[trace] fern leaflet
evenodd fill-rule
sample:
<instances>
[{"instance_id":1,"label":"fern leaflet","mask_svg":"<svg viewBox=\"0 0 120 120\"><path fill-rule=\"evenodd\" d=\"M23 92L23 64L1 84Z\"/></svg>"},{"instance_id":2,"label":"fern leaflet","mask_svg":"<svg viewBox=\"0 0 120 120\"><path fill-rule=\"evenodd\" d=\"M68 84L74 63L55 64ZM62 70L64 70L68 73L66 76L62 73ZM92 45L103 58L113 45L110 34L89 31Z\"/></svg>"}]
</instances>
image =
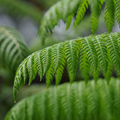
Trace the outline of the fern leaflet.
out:
<instances>
[{"instance_id":1,"label":"fern leaflet","mask_svg":"<svg viewBox=\"0 0 120 120\"><path fill-rule=\"evenodd\" d=\"M85 14L86 10L90 4L91 12L91 31L93 35L96 31L97 30L100 13L103 4L105 1L104 17L105 23L106 21L106 26L108 30L109 34L112 30L114 23L116 17L118 24L120 23L119 14L119 0L85 0L80 0L82 1L76 0L68 0L64 1L64 0L58 2L50 8L50 9L45 15L41 22L41 26L40 26L38 34L41 35L41 39L44 43L45 38L49 32L52 33L52 31L55 25L57 25L59 20L62 19L63 19L63 21L67 23L66 25L66 29L68 29L69 28L72 21L73 16L77 13L76 18L74 23L74 27L75 27L80 23L83 18Z\"/></svg>"},{"instance_id":2,"label":"fern leaflet","mask_svg":"<svg viewBox=\"0 0 120 120\"><path fill-rule=\"evenodd\" d=\"M112 30L112 27L114 24L115 17L114 19L115 15L115 5L113 0L105 0L106 3L105 8L104 17L109 34Z\"/></svg>"}]
</instances>

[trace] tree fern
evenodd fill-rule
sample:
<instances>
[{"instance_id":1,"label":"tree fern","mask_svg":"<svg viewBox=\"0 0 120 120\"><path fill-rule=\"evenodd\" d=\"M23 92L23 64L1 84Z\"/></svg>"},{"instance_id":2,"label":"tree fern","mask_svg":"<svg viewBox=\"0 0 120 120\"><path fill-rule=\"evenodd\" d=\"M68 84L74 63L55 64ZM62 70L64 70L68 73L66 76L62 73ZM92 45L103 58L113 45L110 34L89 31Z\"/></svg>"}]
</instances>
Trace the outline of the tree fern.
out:
<instances>
[{"instance_id":1,"label":"tree fern","mask_svg":"<svg viewBox=\"0 0 120 120\"><path fill-rule=\"evenodd\" d=\"M13 71L14 73L16 70L16 69L22 60L27 57L28 53L28 50L21 37L18 32L14 29L9 27L0 26L0 62L1 66L5 68Z\"/></svg>"},{"instance_id":2,"label":"tree fern","mask_svg":"<svg viewBox=\"0 0 120 120\"><path fill-rule=\"evenodd\" d=\"M112 78L108 86L107 82L105 80L101 79L98 80L98 84L95 84L95 80L94 82L93 80L88 82L87 87L85 83L86 82L75 82L71 85L66 83L57 87L53 87L48 90L24 99L15 105L8 113L5 118L5 120L16 120L20 119L25 120L34 120L32 119L39 120L43 120L47 119L48 116L50 120L68 120L72 119L76 120L80 119L83 120L87 119L88 120L108 120L112 119L117 120L119 119L120 105L120 95L119 91L120 83L118 79Z\"/></svg>"},{"instance_id":3,"label":"tree fern","mask_svg":"<svg viewBox=\"0 0 120 120\"><path fill-rule=\"evenodd\" d=\"M19 16L17 17L27 16L33 19L37 22L39 22L41 20L42 14L40 10L39 10L34 6L30 4L20 0L15 1L17 0L11 0L13 1L9 0L0 0L0 7L1 7L4 9L2 10L10 14L10 15Z\"/></svg>"},{"instance_id":4,"label":"tree fern","mask_svg":"<svg viewBox=\"0 0 120 120\"><path fill-rule=\"evenodd\" d=\"M105 23L106 21L106 26L108 30L109 34L112 30L114 23L116 17L118 23L120 23L119 14L119 0L94 0L80 0L82 1L76 0L68 0L64 1L64 0L58 2L50 8L43 18L41 22L41 23L38 34L42 36L41 37L43 43L48 31L49 34L49 32L52 33L52 28L53 30L54 26L58 24L59 19L63 19L64 22L67 22L66 27L66 29L68 29L72 21L72 19L75 13L77 13L76 18L74 23L74 27L78 25L81 21L83 18L87 8L90 4L91 12L91 31L93 35L96 32L98 25L99 18L102 6L105 1L104 17Z\"/></svg>"},{"instance_id":5,"label":"tree fern","mask_svg":"<svg viewBox=\"0 0 120 120\"><path fill-rule=\"evenodd\" d=\"M96 81L99 77L100 71L101 68L107 81L109 82L109 78L111 77L111 68L114 66L118 76L120 76L119 71L120 61L119 56L120 42L118 42L120 38L119 37L119 33L112 33L110 34L106 33L104 34L98 35L94 35L83 38L79 38L76 40L66 41L62 43L60 43L36 52L27 57L20 65L16 73L14 84L14 97L16 100L16 90L17 88L18 90L21 85L25 84L27 78L29 77L29 84L32 82L35 77L37 73L37 70L40 77L41 81L46 72L46 76L47 84L49 86L55 73L56 83L58 85L61 79L65 64L66 63L67 64L67 68L71 84L74 81L78 64L78 59L79 61L79 66L86 83L88 79L89 81L89 73L91 73Z\"/></svg>"}]
</instances>

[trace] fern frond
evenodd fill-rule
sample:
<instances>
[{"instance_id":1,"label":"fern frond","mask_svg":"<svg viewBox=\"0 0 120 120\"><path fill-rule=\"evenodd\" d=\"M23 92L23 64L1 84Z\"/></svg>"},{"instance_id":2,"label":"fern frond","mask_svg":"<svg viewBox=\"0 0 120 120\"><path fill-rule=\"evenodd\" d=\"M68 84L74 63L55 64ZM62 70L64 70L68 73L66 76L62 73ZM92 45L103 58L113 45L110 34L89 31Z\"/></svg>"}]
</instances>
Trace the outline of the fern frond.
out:
<instances>
[{"instance_id":1,"label":"fern frond","mask_svg":"<svg viewBox=\"0 0 120 120\"><path fill-rule=\"evenodd\" d=\"M105 43L105 40L101 37L103 36L95 36L95 38L94 36L92 40L95 47L96 52L98 57L98 59L100 63L100 65L104 74L104 76L107 70L108 58L107 53L107 49L104 43Z\"/></svg>"},{"instance_id":2,"label":"fern frond","mask_svg":"<svg viewBox=\"0 0 120 120\"><path fill-rule=\"evenodd\" d=\"M82 1L77 0L71 1L73 0L68 0L64 1L65 0L61 1L58 2L50 8L43 18L41 22L41 27L39 29L38 35L39 33L41 36L42 41L44 42L45 36L46 38L47 32L48 32L52 33L52 29L53 29L55 25L57 25L59 20L62 18L64 22L66 22L66 18L68 17L68 19L69 19L69 16L73 16L76 11L77 10L79 5L81 2ZM72 17L70 17L70 20L68 20L67 20L68 24L67 22L67 26L66 28L68 29L72 20L71 21ZM67 4L69 5L66 5Z\"/></svg>"},{"instance_id":3,"label":"fern frond","mask_svg":"<svg viewBox=\"0 0 120 120\"><path fill-rule=\"evenodd\" d=\"M25 120L29 119L34 120L32 119L39 120L44 120L48 118L49 116L49 120L54 120L52 119L59 120L74 120L79 120L77 119L86 120L84 119L91 120L109 120L113 119L114 120L118 120L120 115L119 116L120 108L120 91L119 93L120 87L120 83L119 79L112 78L109 84L104 80L103 79L99 79L97 84L96 85L94 80L88 82L87 87L85 83L86 82L75 82L71 85L67 83L59 86L57 88L53 87L46 91L44 89L44 91L40 93L24 99L15 105L8 113L5 118L5 120L16 120L20 119Z\"/></svg>"},{"instance_id":4,"label":"fern frond","mask_svg":"<svg viewBox=\"0 0 120 120\"><path fill-rule=\"evenodd\" d=\"M110 78L112 74L112 67L114 66L117 73L118 77L120 76L119 72L120 70L120 59L119 55L120 47L120 38L118 33L113 33L109 34L105 33L105 34L98 35L94 35L83 38L78 38L77 40L73 40L59 43L52 46L36 52L27 57L20 65L17 70L14 82L14 99L16 99L16 91L21 85L25 84L27 77L29 77L29 84L32 82L36 75L37 71L40 76L41 81L46 72L47 85L49 86L53 78L54 74L55 74L56 83L57 85L60 83L65 64L67 64L67 68L69 76L70 82L73 82L75 78L77 66L78 66L78 58L79 60L79 64L80 70L82 73L82 75L86 82L89 80L89 72L93 76L95 81L97 81L99 77L100 72L100 68L101 68L106 79L109 83ZM80 53L80 58L79 56Z\"/></svg>"},{"instance_id":5,"label":"fern frond","mask_svg":"<svg viewBox=\"0 0 120 120\"><path fill-rule=\"evenodd\" d=\"M82 47L83 47L85 51L89 62L91 67L90 69L92 70L93 76L96 81L98 77L96 77L100 75L99 74L98 70L99 70L98 64L98 60L95 48L93 44L92 38L90 36L89 38L85 37L82 41Z\"/></svg>"},{"instance_id":6,"label":"fern frond","mask_svg":"<svg viewBox=\"0 0 120 120\"><path fill-rule=\"evenodd\" d=\"M119 53L120 55L120 50L119 46L118 41L114 35L112 34L107 34L109 35L105 36L106 41L107 40L106 44L107 48L108 49L113 63L116 69L118 75L119 77L120 70L120 66L119 68L120 64L120 57Z\"/></svg>"},{"instance_id":7,"label":"fern frond","mask_svg":"<svg viewBox=\"0 0 120 120\"><path fill-rule=\"evenodd\" d=\"M29 78L29 85L35 77L37 73L37 71L34 64L34 56L33 58L34 54L33 53L33 56L30 56L30 57L27 62L27 67Z\"/></svg>"},{"instance_id":8,"label":"fern frond","mask_svg":"<svg viewBox=\"0 0 120 120\"><path fill-rule=\"evenodd\" d=\"M28 56L28 49L24 43L21 37L18 32L14 29L9 27L0 26L0 63L2 66L3 67L7 69L12 70L14 73L16 69L22 60Z\"/></svg>"},{"instance_id":9,"label":"fern frond","mask_svg":"<svg viewBox=\"0 0 120 120\"><path fill-rule=\"evenodd\" d=\"M72 14L70 14L67 18L66 30L70 27L72 20L74 16L73 12Z\"/></svg>"},{"instance_id":10,"label":"fern frond","mask_svg":"<svg viewBox=\"0 0 120 120\"><path fill-rule=\"evenodd\" d=\"M83 18L87 8L90 4L91 12L91 31L93 35L96 31L97 30L100 13L103 4L105 1L104 17L105 23L106 21L106 26L108 30L109 34L112 30L114 23L116 17L118 24L120 23L119 14L119 0L94 0L80 0L82 1L76 0L68 0L64 1L64 0L58 2L50 8L43 18L41 22L41 26L40 26L38 34L41 36L41 39L44 43L45 38L47 35L47 33L52 33L52 31L55 25L57 25L59 20L62 19L63 19L63 21L67 23L66 25L66 29L68 29L69 28L73 17L75 13L77 13L76 18L74 23L74 27L78 25L81 21Z\"/></svg>"},{"instance_id":11,"label":"fern frond","mask_svg":"<svg viewBox=\"0 0 120 120\"><path fill-rule=\"evenodd\" d=\"M40 77L40 80L42 80L43 74L43 70L42 61L42 57L41 53L37 53L36 55L35 53L34 61L36 68Z\"/></svg>"},{"instance_id":12,"label":"fern frond","mask_svg":"<svg viewBox=\"0 0 120 120\"><path fill-rule=\"evenodd\" d=\"M48 88L51 83L53 79L54 74L55 74L53 61L51 61L51 65L47 72L46 73L46 82Z\"/></svg>"},{"instance_id":13,"label":"fern frond","mask_svg":"<svg viewBox=\"0 0 120 120\"><path fill-rule=\"evenodd\" d=\"M109 33L112 31L112 27L114 26L115 16L115 5L114 0L105 0L105 4L106 2L105 7L104 17L106 24L106 26Z\"/></svg>"},{"instance_id":14,"label":"fern frond","mask_svg":"<svg viewBox=\"0 0 120 120\"><path fill-rule=\"evenodd\" d=\"M77 43L75 40L73 40L65 42L65 51L67 62L67 66L68 72L70 79L71 84L73 81L74 81L76 73L76 71L78 63L78 52L79 54Z\"/></svg>"},{"instance_id":15,"label":"fern frond","mask_svg":"<svg viewBox=\"0 0 120 120\"><path fill-rule=\"evenodd\" d=\"M36 7L29 3L19 0L15 1L17 0L11 0L13 1L9 0L0 0L0 7L1 7L4 9L2 10L10 14L10 15L19 16L17 17L27 16L33 19L37 22L39 22L41 19L42 15L41 11L36 8Z\"/></svg>"},{"instance_id":16,"label":"fern frond","mask_svg":"<svg viewBox=\"0 0 120 120\"><path fill-rule=\"evenodd\" d=\"M85 51L84 48L81 48L80 54L79 67L83 77L86 83L88 82L89 78L89 68L90 70L89 66L89 62Z\"/></svg>"},{"instance_id":17,"label":"fern frond","mask_svg":"<svg viewBox=\"0 0 120 120\"><path fill-rule=\"evenodd\" d=\"M60 82L62 77L63 69L64 71L65 61L65 56L63 43L60 43L58 44L54 46L53 45L52 54L54 66L54 70L56 71L55 77L56 81L56 85L58 85Z\"/></svg>"}]
</instances>

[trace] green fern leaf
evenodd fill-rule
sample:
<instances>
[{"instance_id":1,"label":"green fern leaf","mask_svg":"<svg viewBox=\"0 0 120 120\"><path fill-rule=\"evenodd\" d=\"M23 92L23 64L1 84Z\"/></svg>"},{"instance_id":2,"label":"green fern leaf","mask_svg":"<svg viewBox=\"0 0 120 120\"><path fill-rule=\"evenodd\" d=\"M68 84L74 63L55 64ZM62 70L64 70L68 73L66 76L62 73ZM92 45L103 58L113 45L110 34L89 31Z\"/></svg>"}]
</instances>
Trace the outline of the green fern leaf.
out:
<instances>
[{"instance_id":1,"label":"green fern leaf","mask_svg":"<svg viewBox=\"0 0 120 120\"><path fill-rule=\"evenodd\" d=\"M86 83L88 82L89 78L89 62L86 54L85 49L84 47L81 47L80 55L79 66L81 72L83 77L84 78Z\"/></svg>"},{"instance_id":2,"label":"green fern leaf","mask_svg":"<svg viewBox=\"0 0 120 120\"><path fill-rule=\"evenodd\" d=\"M68 0L64 0L66 1L61 1L62 7L62 12L61 16L64 22L66 22L66 18L68 14L69 7L70 1ZM63 11L64 9L64 13Z\"/></svg>"},{"instance_id":3,"label":"green fern leaf","mask_svg":"<svg viewBox=\"0 0 120 120\"><path fill-rule=\"evenodd\" d=\"M27 57L28 53L28 49L27 48L24 44L22 39L18 32L12 28L8 27L0 26L0 37L1 35L0 40L0 62L2 66L3 67L12 71L13 71L13 74L16 70L16 69L22 60L26 57Z\"/></svg>"},{"instance_id":4,"label":"green fern leaf","mask_svg":"<svg viewBox=\"0 0 120 120\"><path fill-rule=\"evenodd\" d=\"M93 35L96 32L98 25L99 18L101 9L104 2L105 1L106 5L105 3L104 15L104 19L106 23L106 27L107 27L109 34L112 30L114 23L116 17L118 24L120 23L119 16L119 0L94 0L80 0L82 1L76 0L63 0L58 2L50 8L43 18L41 22L41 26L40 26L38 34L41 35L41 39L44 43L45 37L46 37L48 33L52 33L52 31L55 25L57 25L59 20L62 19L64 19L62 20L68 24L66 24L66 28L67 30L70 26L72 19L73 15L77 12L76 18L74 23L74 27L75 27L80 23L83 18L85 14L86 10L90 4L91 12L91 31Z\"/></svg>"},{"instance_id":5,"label":"green fern leaf","mask_svg":"<svg viewBox=\"0 0 120 120\"><path fill-rule=\"evenodd\" d=\"M43 75L46 73L49 68L51 64L51 47L49 47L45 49L41 52L42 54L42 64L44 65L43 68Z\"/></svg>"},{"instance_id":6,"label":"green fern leaf","mask_svg":"<svg viewBox=\"0 0 120 120\"><path fill-rule=\"evenodd\" d=\"M114 24L115 17L114 19L115 15L115 4L113 0L105 0L106 3L105 6L104 18L106 23L107 29L109 33L112 31L112 27Z\"/></svg>"},{"instance_id":7,"label":"green fern leaf","mask_svg":"<svg viewBox=\"0 0 120 120\"><path fill-rule=\"evenodd\" d=\"M59 86L57 88L53 87L48 90L44 90L44 91L40 93L24 99L15 105L8 113L5 118L5 120L18 120L20 119L25 120L29 119L30 120L43 120L47 119L51 120L55 119L56 120L79 120L77 119L86 120L84 119L91 120L99 120L97 119L104 120L109 120L113 119L114 120L118 120L120 116L119 112L120 110L120 83L119 79L112 78L109 84L103 79L99 79L97 85L93 80L88 82L87 86L84 82L74 82L72 85L67 83Z\"/></svg>"},{"instance_id":8,"label":"green fern leaf","mask_svg":"<svg viewBox=\"0 0 120 120\"><path fill-rule=\"evenodd\" d=\"M74 81L76 73L78 61L78 52L79 54L77 43L75 40L73 40L65 42L65 51L67 62L67 67L70 80L71 83Z\"/></svg>"},{"instance_id":9,"label":"green fern leaf","mask_svg":"<svg viewBox=\"0 0 120 120\"><path fill-rule=\"evenodd\" d=\"M34 61L36 67L39 75L40 77L40 82L42 80L43 76L43 70L42 61L42 57L40 52L39 52L35 54Z\"/></svg>"},{"instance_id":10,"label":"green fern leaf","mask_svg":"<svg viewBox=\"0 0 120 120\"><path fill-rule=\"evenodd\" d=\"M64 50L63 43L61 43L59 44L54 46L53 45L52 54L53 59L52 57L54 65L54 69L56 72L55 77L56 81L56 85L58 85L60 83L62 76L65 64L65 54L63 50Z\"/></svg>"},{"instance_id":11,"label":"green fern leaf","mask_svg":"<svg viewBox=\"0 0 120 120\"><path fill-rule=\"evenodd\" d=\"M50 101L48 105L50 106L50 111L52 111L48 114L51 114L51 119L58 120L59 119L58 116L60 112L60 107L59 98L59 94L58 96L59 92L58 90L57 92L55 87L54 89L54 93L52 94L51 92L53 91L50 91L50 95L48 92L49 96L49 101ZM55 99L52 99L53 98Z\"/></svg>"},{"instance_id":12,"label":"green fern leaf","mask_svg":"<svg viewBox=\"0 0 120 120\"><path fill-rule=\"evenodd\" d=\"M37 73L37 71L34 64L34 54L32 54L28 60L27 63L27 67L29 78L29 86L34 78L35 80L35 77Z\"/></svg>"},{"instance_id":13,"label":"green fern leaf","mask_svg":"<svg viewBox=\"0 0 120 120\"><path fill-rule=\"evenodd\" d=\"M77 96L76 94L77 98L77 99L75 103L77 114L78 112L78 118L81 118L79 119L84 120L86 118L87 108L85 103L87 98L86 96L86 92L85 88L86 88L84 83L79 84L77 85L76 83L76 87L77 91L82 91L80 92L76 92Z\"/></svg>"},{"instance_id":14,"label":"green fern leaf","mask_svg":"<svg viewBox=\"0 0 120 120\"><path fill-rule=\"evenodd\" d=\"M38 34L42 35L41 36L42 41L44 42L45 36L46 38L47 32L53 33L52 32L52 30L54 26L58 24L58 21L62 18L66 23L66 18L70 15L74 14L76 11L78 7L77 7L80 3L80 1L78 0L73 0L75 1L70 0L64 1L65 0L61 1L58 2L50 8L48 12L46 13L41 22L41 26L40 26ZM67 20L67 28L66 26L67 30L71 22L71 18L73 17L70 17L70 20ZM65 4L69 3L68 4L68 5Z\"/></svg>"},{"instance_id":15,"label":"green fern leaf","mask_svg":"<svg viewBox=\"0 0 120 120\"><path fill-rule=\"evenodd\" d=\"M105 74L105 78L108 84L112 75L113 63L109 52L108 54L108 60L109 62L108 63L107 70Z\"/></svg>"},{"instance_id":16,"label":"green fern leaf","mask_svg":"<svg viewBox=\"0 0 120 120\"><path fill-rule=\"evenodd\" d=\"M99 76L98 71L99 71L98 67L99 69L98 64L98 60L95 48L94 47L92 40L91 39L93 38L89 37L87 38L86 36L84 39L83 38L81 42L84 49L85 49L88 60L91 66L91 70L93 71L93 76L96 81L98 77L96 76Z\"/></svg>"},{"instance_id":17,"label":"green fern leaf","mask_svg":"<svg viewBox=\"0 0 120 120\"><path fill-rule=\"evenodd\" d=\"M120 55L119 57L120 51L120 38L118 33L114 33L108 34L104 33L106 34L98 35L94 35L83 38L78 38L77 40L73 40L60 43L44 49L36 52L26 58L20 65L16 73L14 84L14 99L16 99L16 95L17 91L21 85L25 84L27 77L29 77L29 83L31 83L35 77L37 70L40 77L42 81L42 76L46 74L46 82L48 86L49 86L53 79L54 74L55 74L56 84L57 85L60 83L65 64L67 64L67 68L71 84L74 81L78 64L78 58L79 60L79 68L82 74L82 75L86 82L86 84L89 79L89 74L90 72L96 82L97 82L100 73L100 69L102 69L103 73L104 76L108 83L112 74L112 67L115 66L115 70L118 76L120 76Z\"/></svg>"},{"instance_id":18,"label":"green fern leaf","mask_svg":"<svg viewBox=\"0 0 120 120\"><path fill-rule=\"evenodd\" d=\"M99 102L101 103L99 103L100 105L100 109L102 110L101 113L100 118L103 118L103 120L108 120L112 118L113 117L114 118L112 115L112 109L113 109L112 105L113 101L112 100L112 96L111 92L109 88L110 87L106 85L108 84L104 82L102 83L101 84L100 91L98 93L100 98L101 98ZM103 92L107 93L103 95Z\"/></svg>"},{"instance_id":19,"label":"green fern leaf","mask_svg":"<svg viewBox=\"0 0 120 120\"><path fill-rule=\"evenodd\" d=\"M71 14L67 17L67 21L66 30L70 27L74 14L73 13Z\"/></svg>"},{"instance_id":20,"label":"green fern leaf","mask_svg":"<svg viewBox=\"0 0 120 120\"><path fill-rule=\"evenodd\" d=\"M82 0L79 6L77 13L76 19L74 23L74 27L75 27L79 24L83 17L86 11L86 8L88 8L89 3L88 5L88 0Z\"/></svg>"},{"instance_id":21,"label":"green fern leaf","mask_svg":"<svg viewBox=\"0 0 120 120\"><path fill-rule=\"evenodd\" d=\"M51 83L53 79L53 77L55 73L54 69L54 65L53 62L52 62L50 67L48 71L46 73L46 83L48 88Z\"/></svg>"},{"instance_id":22,"label":"green fern leaf","mask_svg":"<svg viewBox=\"0 0 120 120\"><path fill-rule=\"evenodd\" d=\"M92 12L91 15L91 28L92 26L91 31L93 35L97 29L98 25L99 16L100 16L101 7L103 3L102 1L101 3L101 0L96 1L98 0L90 0L91 12Z\"/></svg>"},{"instance_id":23,"label":"green fern leaf","mask_svg":"<svg viewBox=\"0 0 120 120\"><path fill-rule=\"evenodd\" d=\"M109 35L105 35L105 38L107 41L106 45L108 50L109 50L109 51L111 58L116 70L118 76L120 76L120 73L119 75L120 71L120 66L119 68L120 64L120 58L119 54L120 48L119 48L117 39L115 38L113 34L107 34Z\"/></svg>"},{"instance_id":24,"label":"green fern leaf","mask_svg":"<svg viewBox=\"0 0 120 120\"><path fill-rule=\"evenodd\" d=\"M25 84L28 77L27 65L26 61L23 65L22 71L23 75L24 84Z\"/></svg>"},{"instance_id":25,"label":"green fern leaf","mask_svg":"<svg viewBox=\"0 0 120 120\"><path fill-rule=\"evenodd\" d=\"M119 111L120 107L120 102L119 104L120 96L120 81L117 81L115 85L111 87L113 90L113 94L115 97L115 102L114 107L115 105L115 110L114 115L115 113L115 119L118 119L120 117ZM115 93L115 91L116 91L116 92ZM118 118L117 117L118 115Z\"/></svg>"},{"instance_id":26,"label":"green fern leaf","mask_svg":"<svg viewBox=\"0 0 120 120\"><path fill-rule=\"evenodd\" d=\"M107 52L107 49L104 43L105 43L105 40L101 37L103 36L95 36L95 38L94 36L92 40L95 47L99 62L100 62L100 65L103 71L104 76L107 70L108 60Z\"/></svg>"},{"instance_id":27,"label":"green fern leaf","mask_svg":"<svg viewBox=\"0 0 120 120\"><path fill-rule=\"evenodd\" d=\"M89 90L88 89L89 93L88 92L89 96L87 98L89 107L88 108L89 113L88 111L88 117L87 118L91 120L94 119L96 120L99 119L100 106L99 101L100 99L99 94L99 90L97 89L98 87L97 83L96 85L95 82L91 82L90 85L91 86L93 86L88 88Z\"/></svg>"}]
</instances>

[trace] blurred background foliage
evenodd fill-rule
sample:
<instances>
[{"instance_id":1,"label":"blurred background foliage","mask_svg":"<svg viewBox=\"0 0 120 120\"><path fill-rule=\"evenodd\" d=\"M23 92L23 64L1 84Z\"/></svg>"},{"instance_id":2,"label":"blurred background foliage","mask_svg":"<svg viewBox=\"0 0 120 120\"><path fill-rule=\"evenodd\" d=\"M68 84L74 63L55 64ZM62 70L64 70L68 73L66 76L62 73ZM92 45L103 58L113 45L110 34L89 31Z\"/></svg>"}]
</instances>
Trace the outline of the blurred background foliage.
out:
<instances>
[{"instance_id":1,"label":"blurred background foliage","mask_svg":"<svg viewBox=\"0 0 120 120\"><path fill-rule=\"evenodd\" d=\"M9 26L13 27L19 31L23 37L26 42L29 49L31 53L44 48L65 40L76 39L77 37L81 37L86 36L91 34L90 27L90 8L88 9L84 18L81 22L77 27L73 29L72 26L73 26L73 21L72 23L69 29L66 31L65 23L61 20L59 21L59 25L55 26L53 30L53 34L48 36L46 40L44 46L40 40L40 36L37 36L38 28L39 28L39 24L42 18L45 13L50 7L51 6L59 0L0 0L0 25ZM6 71L6 70L0 67L0 120L3 120L5 115L8 111L14 104L13 102L12 89L13 84L14 76L10 71ZM29 96L46 88L45 84L44 86L45 81L44 77L43 79L44 79L42 84L37 85L37 83L41 83L39 82L39 78L37 75L32 86L25 86L21 88L21 91L18 96L18 101L27 96ZM101 34L99 33L107 32L104 21L103 16L104 13L101 10L101 14L99 22L99 26L97 31L96 34ZM66 69L65 69L63 74L62 83L69 81L69 80ZM117 23L115 23L115 25L113 29L113 33L115 31L119 31L119 29ZM77 80L82 80L81 76L79 72L77 72L76 79ZM75 15L73 19L74 22L75 17ZM104 10L104 5L103 8ZM54 85L54 80L53 83Z\"/></svg>"}]
</instances>

